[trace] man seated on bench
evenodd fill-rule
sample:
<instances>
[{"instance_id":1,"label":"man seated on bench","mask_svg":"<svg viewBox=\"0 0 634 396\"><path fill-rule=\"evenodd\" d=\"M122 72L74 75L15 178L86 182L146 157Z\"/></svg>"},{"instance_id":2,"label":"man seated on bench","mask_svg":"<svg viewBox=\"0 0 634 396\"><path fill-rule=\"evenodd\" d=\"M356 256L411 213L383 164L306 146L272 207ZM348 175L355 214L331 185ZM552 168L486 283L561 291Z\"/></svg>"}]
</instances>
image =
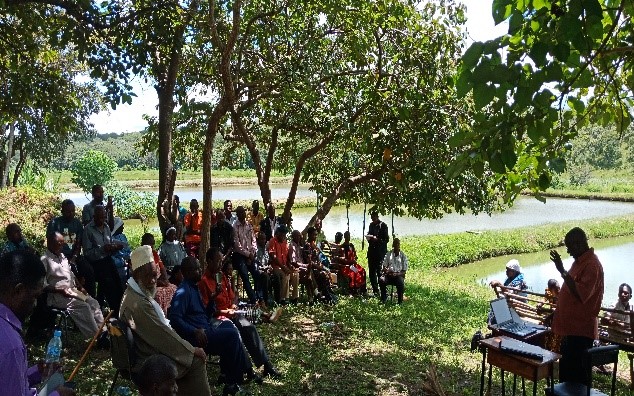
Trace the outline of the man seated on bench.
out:
<instances>
[{"instance_id":1,"label":"man seated on bench","mask_svg":"<svg viewBox=\"0 0 634 396\"><path fill-rule=\"evenodd\" d=\"M104 319L98 301L88 295L85 289L77 284L75 276L68 260L62 252L64 244L64 236L58 232L47 235L47 249L41 258L46 270L46 286L43 290L48 293L47 302L49 306L61 309L66 309L82 334L84 339L91 339L98 330ZM97 346L103 348L110 347L105 328L98 341Z\"/></svg>"},{"instance_id":2,"label":"man seated on bench","mask_svg":"<svg viewBox=\"0 0 634 396\"><path fill-rule=\"evenodd\" d=\"M120 310L120 319L129 325L134 337L135 349L137 356L137 362L132 371L138 372L144 361L153 355L160 353L167 356L176 364L178 395L211 395L206 369L206 352L201 348L197 348L182 338L173 330L159 305L153 298L156 292L156 283L159 276L158 267L155 263L152 251L149 246L140 246L131 253L132 276L128 281L127 288L124 294Z\"/></svg>"},{"instance_id":3,"label":"man seated on bench","mask_svg":"<svg viewBox=\"0 0 634 396\"><path fill-rule=\"evenodd\" d=\"M385 255L382 266L382 274L379 278L379 284L381 292L381 302L385 303L387 300L387 285L395 285L397 290L398 304L403 303L403 296L405 287L404 284L405 275L408 268L408 260L405 254L400 249L400 239L394 237L393 244L393 249Z\"/></svg>"},{"instance_id":4,"label":"man seated on bench","mask_svg":"<svg viewBox=\"0 0 634 396\"><path fill-rule=\"evenodd\" d=\"M610 326L618 330L627 332L630 331L630 313L611 312L607 312L604 318L601 319L602 324ZM608 308L623 311L631 311L632 308L629 302L632 296L632 289L630 285L626 283L622 283L619 287L618 292L618 298L615 304Z\"/></svg>"}]
</instances>

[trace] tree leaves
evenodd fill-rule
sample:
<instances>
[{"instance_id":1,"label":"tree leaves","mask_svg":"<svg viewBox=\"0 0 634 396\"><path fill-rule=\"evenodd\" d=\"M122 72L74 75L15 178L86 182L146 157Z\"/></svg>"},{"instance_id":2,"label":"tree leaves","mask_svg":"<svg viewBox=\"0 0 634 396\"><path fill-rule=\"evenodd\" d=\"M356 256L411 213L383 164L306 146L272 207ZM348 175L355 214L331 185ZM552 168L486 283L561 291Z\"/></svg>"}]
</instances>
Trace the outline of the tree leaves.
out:
<instances>
[{"instance_id":1,"label":"tree leaves","mask_svg":"<svg viewBox=\"0 0 634 396\"><path fill-rule=\"evenodd\" d=\"M618 8L618 4L607 0L567 0L556 2L546 0L518 1L494 0L491 4L496 23L509 22L509 34L490 41L492 45L479 45L464 54L460 75L455 84L460 97L472 98L474 103L473 126L474 135L461 144L453 143L465 155L477 150L503 182L499 187L507 191L514 191L521 186L537 191L547 188L551 180L550 173L563 171L565 163L561 160L565 144L579 126L595 121L605 125L617 123L617 129L629 124L632 117L628 90L634 80L631 68L622 66L630 63L628 52L617 46L631 46L631 33L634 29L631 19L632 7ZM480 175L481 165L475 160L470 162L470 168ZM535 160L535 165L526 165ZM473 59L479 53L479 59Z\"/></svg>"}]
</instances>

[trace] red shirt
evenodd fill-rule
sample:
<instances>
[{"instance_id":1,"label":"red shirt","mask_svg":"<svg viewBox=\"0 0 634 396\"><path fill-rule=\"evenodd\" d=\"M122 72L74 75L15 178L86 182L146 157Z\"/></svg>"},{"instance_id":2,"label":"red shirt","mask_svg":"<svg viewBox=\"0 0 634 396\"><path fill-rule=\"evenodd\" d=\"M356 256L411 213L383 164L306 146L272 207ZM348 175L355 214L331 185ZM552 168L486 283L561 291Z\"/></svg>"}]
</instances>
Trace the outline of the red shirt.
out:
<instances>
[{"instance_id":1,"label":"red shirt","mask_svg":"<svg viewBox=\"0 0 634 396\"><path fill-rule=\"evenodd\" d=\"M288 254L289 250L287 242L285 238L281 244L274 236L269 242L269 246L268 250L270 255L275 255L280 263L285 266L289 265L288 264ZM275 264L270 259L270 262L273 267L280 267L276 264Z\"/></svg>"},{"instance_id":2,"label":"red shirt","mask_svg":"<svg viewBox=\"0 0 634 396\"><path fill-rule=\"evenodd\" d=\"M580 336L598 340L598 323L597 319L600 309L604 291L604 274L602 266L598 258L594 253L594 249L590 248L572 263L569 274L575 282L576 288L581 298L581 302L573 295L565 282L559 294L552 327L554 333L561 336Z\"/></svg>"},{"instance_id":3,"label":"red shirt","mask_svg":"<svg viewBox=\"0 0 634 396\"><path fill-rule=\"evenodd\" d=\"M217 310L224 310L232 307L235 296L235 294L231 286L231 283L227 277L223 274L221 286L221 291L214 299ZM202 300L205 306L208 305L210 296L216 292L216 283L215 274L211 275L207 272L205 272L198 284Z\"/></svg>"}]
</instances>

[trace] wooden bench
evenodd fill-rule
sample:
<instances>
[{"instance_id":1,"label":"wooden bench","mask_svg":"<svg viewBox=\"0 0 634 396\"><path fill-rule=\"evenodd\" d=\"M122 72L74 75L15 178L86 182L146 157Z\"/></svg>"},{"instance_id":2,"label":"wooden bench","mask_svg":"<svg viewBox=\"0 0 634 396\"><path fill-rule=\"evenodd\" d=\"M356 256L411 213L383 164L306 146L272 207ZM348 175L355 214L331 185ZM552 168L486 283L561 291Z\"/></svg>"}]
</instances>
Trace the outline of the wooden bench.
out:
<instances>
[{"instance_id":1,"label":"wooden bench","mask_svg":"<svg viewBox=\"0 0 634 396\"><path fill-rule=\"evenodd\" d=\"M602 307L599 314L599 338L601 342L617 345L619 345L621 350L625 351L630 362L630 389L634 389L634 339L632 331L632 324L634 317L634 312L630 311L625 311ZM529 322L541 324L547 323L547 317L555 311L555 306L545 301L546 294L525 290L497 285L492 286L498 298L503 296L507 299L509 306L515 310L521 318ZM611 323L606 320L606 313L617 313L630 315L630 324L611 318Z\"/></svg>"}]
</instances>

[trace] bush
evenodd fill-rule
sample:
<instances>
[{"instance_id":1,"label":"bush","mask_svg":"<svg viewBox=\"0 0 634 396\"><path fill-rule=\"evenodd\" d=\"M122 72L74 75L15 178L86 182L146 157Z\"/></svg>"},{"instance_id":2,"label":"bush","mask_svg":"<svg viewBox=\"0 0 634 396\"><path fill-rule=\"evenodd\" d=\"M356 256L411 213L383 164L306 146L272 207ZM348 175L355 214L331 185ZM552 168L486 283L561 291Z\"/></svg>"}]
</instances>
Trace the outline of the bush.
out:
<instances>
[{"instance_id":1,"label":"bush","mask_svg":"<svg viewBox=\"0 0 634 396\"><path fill-rule=\"evenodd\" d=\"M101 185L105 185L113 179L115 170L117 169L117 164L112 159L102 152L93 150L90 150L76 161L71 168L72 176L71 181L81 188L83 192L87 194L91 192L92 186L97 184Z\"/></svg>"},{"instance_id":2,"label":"bush","mask_svg":"<svg viewBox=\"0 0 634 396\"><path fill-rule=\"evenodd\" d=\"M37 251L43 251L45 243L46 224L59 213L60 209L61 201L60 197L54 194L42 191L28 186L24 187L12 188L0 191L0 241L3 245L6 241L5 227L10 223L16 223L20 225L24 237Z\"/></svg>"},{"instance_id":3,"label":"bush","mask_svg":"<svg viewBox=\"0 0 634 396\"><path fill-rule=\"evenodd\" d=\"M123 219L140 218L144 220L156 217L156 196L149 192L139 192L114 182L107 185L107 194L112 195L114 199L116 215Z\"/></svg>"}]
</instances>

